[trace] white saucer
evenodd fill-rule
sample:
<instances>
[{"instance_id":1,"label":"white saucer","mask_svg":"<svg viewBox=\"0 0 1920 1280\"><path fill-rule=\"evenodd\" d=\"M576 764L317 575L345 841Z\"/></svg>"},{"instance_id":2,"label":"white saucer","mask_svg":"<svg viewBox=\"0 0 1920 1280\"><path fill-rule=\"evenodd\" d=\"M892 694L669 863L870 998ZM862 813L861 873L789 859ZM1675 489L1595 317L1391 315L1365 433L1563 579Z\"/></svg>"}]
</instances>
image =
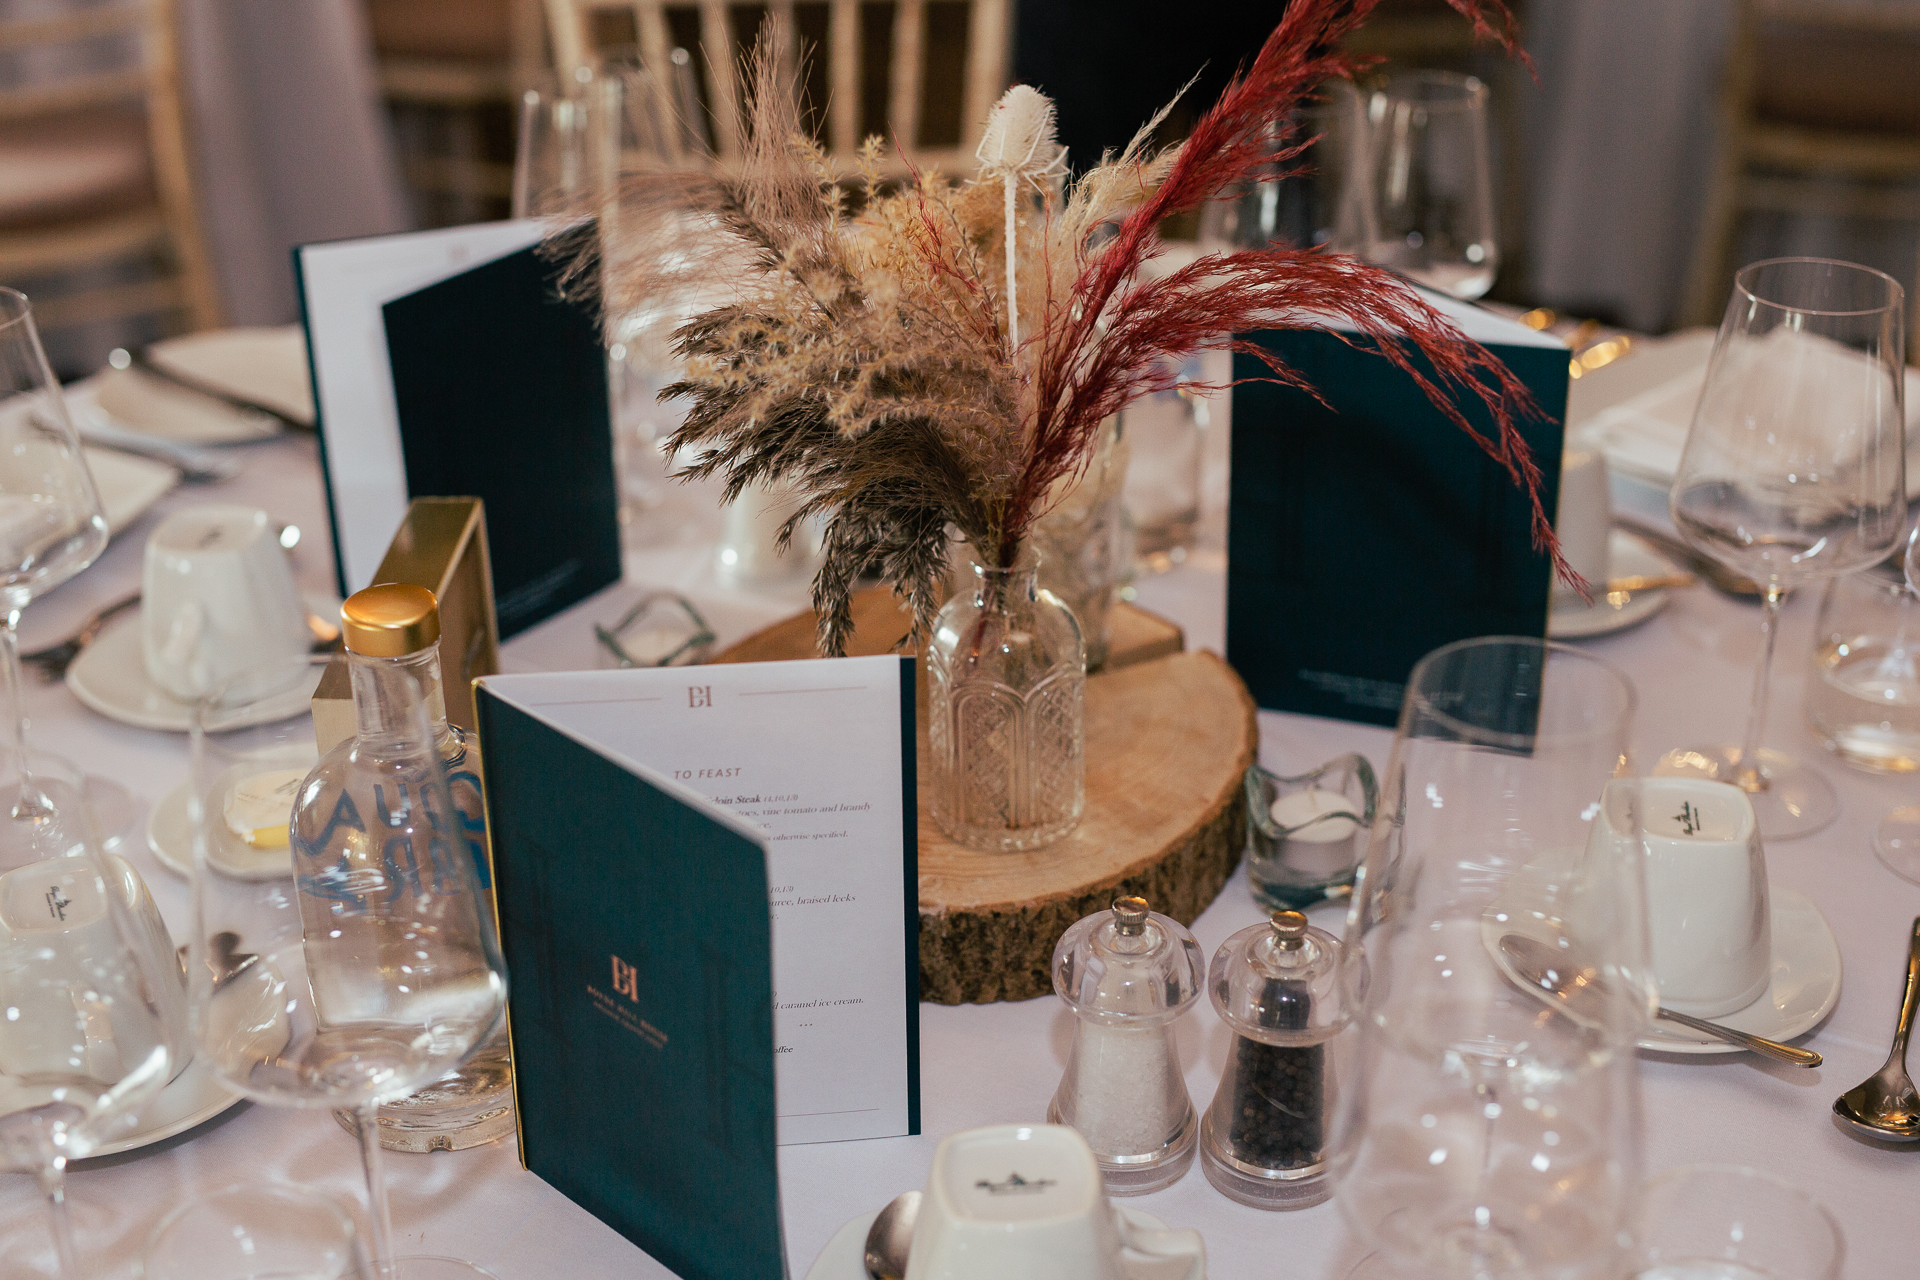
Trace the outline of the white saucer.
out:
<instances>
[{"instance_id":1,"label":"white saucer","mask_svg":"<svg viewBox=\"0 0 1920 1280\"><path fill-rule=\"evenodd\" d=\"M148 1104L140 1115L133 1130L91 1152L87 1159L116 1155L162 1141L208 1121L242 1100L243 1096L224 1085L197 1057Z\"/></svg>"},{"instance_id":2,"label":"white saucer","mask_svg":"<svg viewBox=\"0 0 1920 1280\"><path fill-rule=\"evenodd\" d=\"M147 847L164 868L191 879L193 826L188 810L191 783L184 783L171 791L151 808L146 829ZM291 850L285 847L261 851L236 839L220 841L210 853L210 860L223 872L237 879L260 881L283 878L292 874Z\"/></svg>"},{"instance_id":3,"label":"white saucer","mask_svg":"<svg viewBox=\"0 0 1920 1280\"><path fill-rule=\"evenodd\" d=\"M1768 992L1748 1006L1710 1021L1765 1038L1785 1041L1811 1030L1836 1007L1841 987L1842 961L1834 934L1818 907L1798 891L1769 880L1769 901L1773 952ZM1528 880L1534 876L1553 877L1555 856L1550 853L1516 873L1482 917L1482 941L1498 968L1511 980L1524 987L1498 943L1502 935L1513 931L1552 945L1559 921L1524 906L1529 899ZM1636 1044L1644 1050L1687 1055L1718 1055L1748 1052L1738 1045L1690 1031L1674 1022L1651 1021Z\"/></svg>"},{"instance_id":4,"label":"white saucer","mask_svg":"<svg viewBox=\"0 0 1920 1280\"><path fill-rule=\"evenodd\" d=\"M1634 591L1622 606L1614 607L1604 592L1597 592L1593 605L1585 605L1576 597L1557 600L1551 607L1548 622L1548 636L1557 639L1575 639L1595 637L1627 629L1647 620L1667 605L1671 594L1665 588ZM1678 571L1675 566L1638 537L1617 528L1610 535L1609 552L1612 577L1664 576Z\"/></svg>"},{"instance_id":5,"label":"white saucer","mask_svg":"<svg viewBox=\"0 0 1920 1280\"><path fill-rule=\"evenodd\" d=\"M864 1249L867 1233L880 1211L876 1210L856 1217L842 1226L823 1249L806 1274L805 1280L870 1280L864 1264ZM1115 1205L1137 1230L1165 1230L1165 1224L1154 1216L1124 1205ZM1135 1268L1122 1256L1122 1267L1138 1280L1147 1280L1148 1274L1160 1274L1145 1267Z\"/></svg>"},{"instance_id":6,"label":"white saucer","mask_svg":"<svg viewBox=\"0 0 1920 1280\"><path fill-rule=\"evenodd\" d=\"M173 732L189 731L194 704L178 699L153 684L145 668L139 609L135 608L112 621L73 661L65 677L67 686L84 705L104 716L136 727ZM251 724L264 724L299 713L309 703L308 693L295 688L285 699L262 704ZM302 595L310 611L321 617L337 616L339 599L316 593Z\"/></svg>"},{"instance_id":7,"label":"white saucer","mask_svg":"<svg viewBox=\"0 0 1920 1280\"><path fill-rule=\"evenodd\" d=\"M1733 1029L1775 1040L1790 1040L1814 1028L1836 1006L1842 986L1842 960L1834 934L1818 907L1798 891L1770 881L1769 894L1773 951L1769 990L1750 1006L1711 1020ZM1714 1055L1747 1052L1739 1046L1700 1035L1672 1022L1660 1021L1650 1024L1638 1045L1643 1049L1673 1054Z\"/></svg>"}]
</instances>

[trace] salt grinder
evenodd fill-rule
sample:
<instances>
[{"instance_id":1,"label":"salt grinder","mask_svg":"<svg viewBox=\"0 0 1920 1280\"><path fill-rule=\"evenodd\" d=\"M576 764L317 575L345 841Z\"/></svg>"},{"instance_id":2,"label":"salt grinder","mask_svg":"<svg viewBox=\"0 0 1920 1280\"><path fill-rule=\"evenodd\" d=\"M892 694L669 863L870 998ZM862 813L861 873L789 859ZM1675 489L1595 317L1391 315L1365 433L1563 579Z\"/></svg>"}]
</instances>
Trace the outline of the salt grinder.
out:
<instances>
[{"instance_id":1,"label":"salt grinder","mask_svg":"<svg viewBox=\"0 0 1920 1280\"><path fill-rule=\"evenodd\" d=\"M1173 1036L1173 1023L1197 998L1203 976L1202 953L1190 932L1175 920L1152 911L1144 898L1122 897L1110 909L1083 918L1068 929L1055 948L1052 965L1055 990L1077 1017L1067 1068L1048 1110L1048 1120L1078 1129L1096 1156L1109 1195L1134 1195L1158 1190L1178 1180L1192 1163L1198 1127L1196 1113L1187 1092Z\"/></svg>"},{"instance_id":2,"label":"salt grinder","mask_svg":"<svg viewBox=\"0 0 1920 1280\"><path fill-rule=\"evenodd\" d=\"M1329 933L1309 926L1306 916L1295 910L1274 911L1269 922L1232 935L1214 955L1206 983L1213 1005L1235 1034L1225 1075L1201 1126L1201 1163L1207 1179L1227 1197L1259 1209L1294 1209L1320 1203L1332 1193L1325 1162L1325 1136L1333 1083L1327 1044L1348 1022L1338 988L1338 943Z\"/></svg>"}]
</instances>

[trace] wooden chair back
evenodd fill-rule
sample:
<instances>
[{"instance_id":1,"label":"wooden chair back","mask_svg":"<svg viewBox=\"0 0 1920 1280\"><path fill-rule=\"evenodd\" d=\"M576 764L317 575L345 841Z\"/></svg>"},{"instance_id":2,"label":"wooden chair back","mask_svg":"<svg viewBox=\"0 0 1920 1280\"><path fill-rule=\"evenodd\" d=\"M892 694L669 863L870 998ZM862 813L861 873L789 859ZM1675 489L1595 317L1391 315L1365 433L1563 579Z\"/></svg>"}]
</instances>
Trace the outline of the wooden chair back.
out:
<instances>
[{"instance_id":1,"label":"wooden chair back","mask_svg":"<svg viewBox=\"0 0 1920 1280\"><path fill-rule=\"evenodd\" d=\"M221 308L198 216L182 97L173 0L116 0L112 3L45 17L0 21L0 52L19 54L127 33L139 41L142 61L136 66L81 73L47 82L0 88L0 127L59 128L63 122L84 125L113 111L143 110L152 181L151 197L131 208L125 201L108 201L96 213L85 209L44 223L0 226L0 281L40 279L150 254L158 262L152 279L81 289L35 303L39 324L50 328L139 314L173 313L195 330L221 324Z\"/></svg>"},{"instance_id":2,"label":"wooden chair back","mask_svg":"<svg viewBox=\"0 0 1920 1280\"><path fill-rule=\"evenodd\" d=\"M982 124L1008 78L1009 0L894 0L891 26L873 20L884 8L851 0L771 0L763 18L784 50L819 64L802 68L799 81L826 116L818 135L830 154L844 162L853 158L867 131L887 136L891 173L903 170L900 153L917 168L935 167L949 174L971 172ZM667 120L680 114L670 60L675 47L686 48L705 70L705 107L711 119L714 151L722 166L738 162L744 151L742 63L758 31L741 27L738 10L721 0L669 5L662 0L545 0L556 65L564 70L593 63L605 45L633 41L656 89L659 110ZM932 115L950 115L957 97L958 129L939 129Z\"/></svg>"}]
</instances>

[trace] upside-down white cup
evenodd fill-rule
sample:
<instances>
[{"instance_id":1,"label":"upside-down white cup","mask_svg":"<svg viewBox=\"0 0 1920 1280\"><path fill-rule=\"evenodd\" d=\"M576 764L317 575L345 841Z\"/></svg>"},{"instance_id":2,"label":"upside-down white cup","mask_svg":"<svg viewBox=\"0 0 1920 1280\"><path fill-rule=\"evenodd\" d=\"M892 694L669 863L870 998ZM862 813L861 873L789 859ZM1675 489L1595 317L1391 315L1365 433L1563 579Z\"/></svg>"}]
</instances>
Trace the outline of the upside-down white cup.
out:
<instances>
[{"instance_id":1,"label":"upside-down white cup","mask_svg":"<svg viewBox=\"0 0 1920 1280\"><path fill-rule=\"evenodd\" d=\"M1605 594L1605 585L1610 575L1610 541L1612 516L1608 469L1602 452L1597 448L1567 448L1563 458L1555 531L1568 564L1587 582L1595 598ZM1578 599L1570 586L1556 582L1554 591L1564 599Z\"/></svg>"},{"instance_id":2,"label":"upside-down white cup","mask_svg":"<svg viewBox=\"0 0 1920 1280\"><path fill-rule=\"evenodd\" d=\"M1727 783L1691 778L1648 778L1608 785L1589 840L1624 839L1635 788L1642 797L1651 959L1662 1006L1699 1017L1715 1017L1739 1010L1762 996L1769 986L1771 959L1770 904L1763 846L1750 800L1742 790Z\"/></svg>"},{"instance_id":3,"label":"upside-down white cup","mask_svg":"<svg viewBox=\"0 0 1920 1280\"><path fill-rule=\"evenodd\" d=\"M226 678L248 667L303 654L311 643L304 606L295 585L290 563L264 510L236 505L203 505L173 513L152 532L145 550L141 618L144 664L153 683L180 700L196 700Z\"/></svg>"},{"instance_id":4,"label":"upside-down white cup","mask_svg":"<svg viewBox=\"0 0 1920 1280\"><path fill-rule=\"evenodd\" d=\"M1123 1280L1144 1272L1170 1280L1202 1280L1205 1270L1205 1246L1196 1230L1152 1230L1132 1221L1106 1199L1099 1168L1084 1139L1073 1129L1058 1125L1024 1124L982 1128L950 1135L938 1148L915 1222L905 1280Z\"/></svg>"}]
</instances>

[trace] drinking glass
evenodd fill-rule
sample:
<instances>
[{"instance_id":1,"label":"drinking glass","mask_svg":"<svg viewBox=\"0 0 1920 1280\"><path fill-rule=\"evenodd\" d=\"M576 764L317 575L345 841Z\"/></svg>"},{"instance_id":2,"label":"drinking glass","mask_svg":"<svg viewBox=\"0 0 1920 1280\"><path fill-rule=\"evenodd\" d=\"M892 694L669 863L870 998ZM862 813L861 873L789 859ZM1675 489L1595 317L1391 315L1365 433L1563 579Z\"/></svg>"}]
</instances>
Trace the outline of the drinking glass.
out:
<instances>
[{"instance_id":1,"label":"drinking glass","mask_svg":"<svg viewBox=\"0 0 1920 1280\"><path fill-rule=\"evenodd\" d=\"M493 1032L503 1009L504 977L491 922L421 698L411 703L412 714L354 739L357 778L374 778L369 794L343 789L330 799L312 793L334 775L313 772L318 755L309 698L332 657L316 656L247 670L214 690L195 708L192 730L193 928L189 991L198 1048L219 1078L262 1104L355 1111L367 1188L374 1273L381 1280L419 1280L429 1263L395 1259L375 1113L380 1105L407 1096L456 1067ZM453 1263L455 1273L471 1277L477 1269ZM297 826L288 820L300 796Z\"/></svg>"},{"instance_id":2,"label":"drinking glass","mask_svg":"<svg viewBox=\"0 0 1920 1280\"><path fill-rule=\"evenodd\" d=\"M1902 404L1903 289L1892 277L1865 267L1826 259L1792 258L1757 262L1738 272L1672 487L1668 505L1675 527L1690 546L1763 587L1762 642L1745 732L1739 744L1690 747L1669 752L1654 771L1663 775L1702 776L1735 783L1750 794L1763 836L1771 841L1803 836L1822 828L1838 814L1834 789L1820 774L1781 752L1760 749L1781 602L1791 587L1868 567L1895 547L1905 522L1904 423Z\"/></svg>"},{"instance_id":3,"label":"drinking glass","mask_svg":"<svg viewBox=\"0 0 1920 1280\"><path fill-rule=\"evenodd\" d=\"M1887 868L1908 881L1920 884L1920 806L1902 806L1888 813L1876 829L1874 844L1876 856ZM1904 574L1908 596L1906 613L1911 614L1920 603L1913 598L1920 595L1920 525L1909 535L1904 562ZM1916 643L1920 645L1920 636L1916 636Z\"/></svg>"},{"instance_id":4,"label":"drinking glass","mask_svg":"<svg viewBox=\"0 0 1920 1280\"><path fill-rule=\"evenodd\" d=\"M8 787L11 803L0 800L0 860L10 845L33 845L31 825L73 803L79 803L82 789L66 791L67 780L39 780L28 770L27 720L23 699L17 628L23 611L32 600L82 571L105 549L109 534L97 489L81 452L58 382L54 379L37 334L29 301L22 292L0 286L0 606L4 606L4 626L0 626L0 667L4 667L8 730L13 738L6 751L18 787ZM82 776L73 785L83 789L92 820L106 841L117 839L131 824L134 807L124 788L100 778Z\"/></svg>"},{"instance_id":5,"label":"drinking glass","mask_svg":"<svg viewBox=\"0 0 1920 1280\"><path fill-rule=\"evenodd\" d=\"M1299 156L1284 166L1289 175L1254 182L1241 197L1222 206L1224 237L1239 247L1262 248L1276 242L1296 248L1322 247L1333 252L1362 255L1379 237L1368 164L1368 129L1362 96L1351 84L1339 80L1325 87L1326 100L1293 112L1286 135L1291 142L1307 144Z\"/></svg>"},{"instance_id":6,"label":"drinking glass","mask_svg":"<svg viewBox=\"0 0 1920 1280\"><path fill-rule=\"evenodd\" d=\"M1499 261L1487 121L1488 88L1477 78L1450 72L1422 71L1396 74L1367 96L1365 107L1372 212L1376 221L1376 237L1360 256L1462 300L1479 298L1492 287Z\"/></svg>"},{"instance_id":7,"label":"drinking glass","mask_svg":"<svg viewBox=\"0 0 1920 1280\"><path fill-rule=\"evenodd\" d=\"M1624 674L1588 653L1534 638L1486 637L1451 644L1424 657L1410 676L1366 857L1351 902L1342 962L1347 994L1359 1010L1356 1067L1337 1112L1331 1148L1338 1198L1350 1223L1377 1249L1361 1274L1463 1280L1551 1276L1559 1280L1614 1280L1625 1270L1620 1245L1640 1178L1636 1041L1653 1007L1637 803L1606 806L1627 828L1595 827L1604 791L1611 802L1634 785L1628 745L1636 695ZM1516 936L1554 958L1543 974L1580 996L1563 1001L1509 960Z\"/></svg>"},{"instance_id":8,"label":"drinking glass","mask_svg":"<svg viewBox=\"0 0 1920 1280\"><path fill-rule=\"evenodd\" d=\"M1826 1210L1793 1185L1753 1169L1719 1164L1679 1167L1650 1180L1644 1190L1636 1227L1636 1280L1839 1280L1844 1252L1841 1230Z\"/></svg>"},{"instance_id":9,"label":"drinking glass","mask_svg":"<svg viewBox=\"0 0 1920 1280\"><path fill-rule=\"evenodd\" d=\"M71 1280L79 1275L73 1229L63 1183L67 1165L130 1129L141 1109L183 1065L179 965L169 945L135 911L146 890L128 864L101 851L76 768L58 758L35 753L37 776L62 789L63 805L17 827L12 848L23 860L0 877L0 1003L8 1018L0 1038L0 1168L35 1175L48 1199L58 1274Z\"/></svg>"},{"instance_id":10,"label":"drinking glass","mask_svg":"<svg viewBox=\"0 0 1920 1280\"><path fill-rule=\"evenodd\" d=\"M150 1234L143 1258L142 1280L372 1280L366 1275L352 1220L336 1203L316 1193L276 1181L238 1183L200 1194L170 1212Z\"/></svg>"}]
</instances>

